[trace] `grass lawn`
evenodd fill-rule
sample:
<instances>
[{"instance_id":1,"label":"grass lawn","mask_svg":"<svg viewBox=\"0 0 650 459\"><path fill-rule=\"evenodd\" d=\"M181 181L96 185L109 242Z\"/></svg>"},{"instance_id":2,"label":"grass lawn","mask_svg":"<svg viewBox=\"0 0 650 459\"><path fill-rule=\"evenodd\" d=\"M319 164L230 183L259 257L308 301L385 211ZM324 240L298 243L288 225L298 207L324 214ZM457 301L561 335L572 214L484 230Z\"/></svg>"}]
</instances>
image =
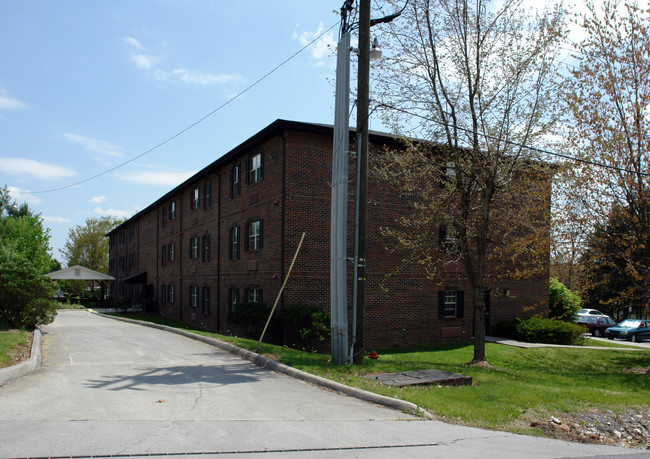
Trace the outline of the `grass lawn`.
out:
<instances>
[{"instance_id":1,"label":"grass lawn","mask_svg":"<svg viewBox=\"0 0 650 459\"><path fill-rule=\"evenodd\" d=\"M340 366L329 363L329 355L308 353L262 343L261 352L287 365L359 388L413 402L442 419L467 425L532 434L541 434L523 420L535 415L544 416L587 411L592 408L620 412L630 408L646 410L650 408L650 377L640 371L650 365L650 351L601 350L577 348L546 348L524 349L489 343L485 344L488 361L496 368L475 367L463 365L473 359L473 347L470 342L408 349L378 349L379 360L366 359L364 366ZM433 368L463 374L473 377L473 385L457 387L426 386L394 388L363 378L367 374L429 369ZM152 321L189 330L229 342L250 350L255 350L257 342L194 330L186 325L155 316L128 314L129 318Z\"/></svg>"},{"instance_id":2,"label":"grass lawn","mask_svg":"<svg viewBox=\"0 0 650 459\"><path fill-rule=\"evenodd\" d=\"M16 358L22 355L30 356L29 355L31 344L32 334L23 330L0 330L0 368L10 366L17 363Z\"/></svg>"}]
</instances>

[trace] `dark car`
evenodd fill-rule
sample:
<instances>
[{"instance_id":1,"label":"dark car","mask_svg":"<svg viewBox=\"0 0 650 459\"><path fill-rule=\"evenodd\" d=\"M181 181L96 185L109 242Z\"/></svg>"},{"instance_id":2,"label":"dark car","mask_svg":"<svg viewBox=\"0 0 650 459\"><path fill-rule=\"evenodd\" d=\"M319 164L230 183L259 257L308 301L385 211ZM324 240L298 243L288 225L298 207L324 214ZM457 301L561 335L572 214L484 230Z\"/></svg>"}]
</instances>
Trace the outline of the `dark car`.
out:
<instances>
[{"instance_id":1,"label":"dark car","mask_svg":"<svg viewBox=\"0 0 650 459\"><path fill-rule=\"evenodd\" d=\"M650 339L650 320L632 319L627 319L616 325L605 330L605 336L609 339L620 338L629 340L633 342L640 341L646 339Z\"/></svg>"},{"instance_id":2,"label":"dark car","mask_svg":"<svg viewBox=\"0 0 650 459\"><path fill-rule=\"evenodd\" d=\"M604 316L586 316L580 317L578 321L578 325L583 325L587 327L589 333L596 337L603 336L606 329L617 324L613 319L608 316L602 315Z\"/></svg>"}]
</instances>

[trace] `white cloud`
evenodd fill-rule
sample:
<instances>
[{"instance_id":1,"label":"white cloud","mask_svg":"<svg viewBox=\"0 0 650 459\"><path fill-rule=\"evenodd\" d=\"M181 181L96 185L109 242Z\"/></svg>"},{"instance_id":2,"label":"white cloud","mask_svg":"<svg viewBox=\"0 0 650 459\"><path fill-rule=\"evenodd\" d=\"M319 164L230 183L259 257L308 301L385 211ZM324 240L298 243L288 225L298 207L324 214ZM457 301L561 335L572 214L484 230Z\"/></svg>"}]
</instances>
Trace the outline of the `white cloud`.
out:
<instances>
[{"instance_id":1,"label":"white cloud","mask_svg":"<svg viewBox=\"0 0 650 459\"><path fill-rule=\"evenodd\" d=\"M27 104L23 102L8 95L6 91L0 90L0 110L10 111L17 110L22 110L28 108Z\"/></svg>"},{"instance_id":2,"label":"white cloud","mask_svg":"<svg viewBox=\"0 0 650 459\"><path fill-rule=\"evenodd\" d=\"M43 220L47 223L59 223L68 224L72 221L64 217L55 216L55 217L46 216L42 216Z\"/></svg>"},{"instance_id":3,"label":"white cloud","mask_svg":"<svg viewBox=\"0 0 650 459\"><path fill-rule=\"evenodd\" d=\"M154 72L154 77L161 81L167 81L187 83L187 84L202 85L224 84L237 81L241 81L243 78L241 74L236 74L218 73L220 74L204 73L199 71L182 68L178 68L168 72L159 69Z\"/></svg>"},{"instance_id":4,"label":"white cloud","mask_svg":"<svg viewBox=\"0 0 650 459\"><path fill-rule=\"evenodd\" d=\"M318 61L320 61L328 57L335 50L337 45L334 36L333 32L330 31L322 36L319 40L310 47L312 57ZM299 24L297 24L294 30L293 37L295 39L304 47L317 37L323 33L324 27L322 21L315 32L303 31L305 32L298 33Z\"/></svg>"},{"instance_id":5,"label":"white cloud","mask_svg":"<svg viewBox=\"0 0 650 459\"><path fill-rule=\"evenodd\" d=\"M132 172L127 172L116 177L122 180L135 183L147 185L164 186L175 186L181 183L196 173L196 171L189 171L185 172L175 171L136 171Z\"/></svg>"},{"instance_id":6,"label":"white cloud","mask_svg":"<svg viewBox=\"0 0 650 459\"><path fill-rule=\"evenodd\" d=\"M25 158L0 158L0 171L18 175L25 175L40 179L49 180L55 180L76 175L76 173L71 169Z\"/></svg>"},{"instance_id":7,"label":"white cloud","mask_svg":"<svg viewBox=\"0 0 650 459\"><path fill-rule=\"evenodd\" d=\"M125 42L131 46L132 46L139 49L144 49L144 47L136 38L128 36L123 39L124 41Z\"/></svg>"},{"instance_id":8,"label":"white cloud","mask_svg":"<svg viewBox=\"0 0 650 459\"><path fill-rule=\"evenodd\" d=\"M14 200L19 204L27 202L29 206L40 204L42 200L28 191L21 190L21 189L14 186L6 186L13 201Z\"/></svg>"},{"instance_id":9,"label":"white cloud","mask_svg":"<svg viewBox=\"0 0 650 459\"><path fill-rule=\"evenodd\" d=\"M90 203L94 203L98 204L103 202L107 199L106 198L105 196L94 196L96 197L92 197L89 201Z\"/></svg>"},{"instance_id":10,"label":"white cloud","mask_svg":"<svg viewBox=\"0 0 650 459\"><path fill-rule=\"evenodd\" d=\"M130 60L135 63L137 68L140 70L148 70L152 67L157 63L159 59L155 56L140 54L131 56Z\"/></svg>"},{"instance_id":11,"label":"white cloud","mask_svg":"<svg viewBox=\"0 0 650 459\"><path fill-rule=\"evenodd\" d=\"M120 150L120 148L102 140L95 139L76 134L69 133L65 133L61 135L61 137L71 143L79 145L85 150L94 154L99 155L94 158L97 159L103 159L106 157L118 158L123 156L123 154Z\"/></svg>"},{"instance_id":12,"label":"white cloud","mask_svg":"<svg viewBox=\"0 0 650 459\"><path fill-rule=\"evenodd\" d=\"M119 218L128 218L135 214L138 210L130 210L132 211L113 209L103 209L98 207L93 209L92 213L103 216L111 216Z\"/></svg>"}]
</instances>

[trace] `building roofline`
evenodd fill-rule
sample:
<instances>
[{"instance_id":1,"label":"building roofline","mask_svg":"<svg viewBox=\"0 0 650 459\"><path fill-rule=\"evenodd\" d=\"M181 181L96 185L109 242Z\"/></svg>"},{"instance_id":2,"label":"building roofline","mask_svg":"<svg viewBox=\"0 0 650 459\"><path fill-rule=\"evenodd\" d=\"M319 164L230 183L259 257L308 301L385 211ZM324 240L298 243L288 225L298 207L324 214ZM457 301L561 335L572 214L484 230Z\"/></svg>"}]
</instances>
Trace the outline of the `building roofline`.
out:
<instances>
[{"instance_id":1,"label":"building roofline","mask_svg":"<svg viewBox=\"0 0 650 459\"><path fill-rule=\"evenodd\" d=\"M109 236L127 225L134 219L148 212L170 198L177 194L180 189L186 188L189 184L199 181L236 157L244 151L246 151L266 141L276 135L281 131L288 130L296 130L323 134L328 135L333 135L333 125L295 121L280 119L276 120L246 140L227 152L205 167L178 185L110 231L105 236ZM376 131L371 131L369 134L373 142L395 143L398 142L395 137L389 134ZM356 129L350 127L350 134L356 132Z\"/></svg>"}]
</instances>

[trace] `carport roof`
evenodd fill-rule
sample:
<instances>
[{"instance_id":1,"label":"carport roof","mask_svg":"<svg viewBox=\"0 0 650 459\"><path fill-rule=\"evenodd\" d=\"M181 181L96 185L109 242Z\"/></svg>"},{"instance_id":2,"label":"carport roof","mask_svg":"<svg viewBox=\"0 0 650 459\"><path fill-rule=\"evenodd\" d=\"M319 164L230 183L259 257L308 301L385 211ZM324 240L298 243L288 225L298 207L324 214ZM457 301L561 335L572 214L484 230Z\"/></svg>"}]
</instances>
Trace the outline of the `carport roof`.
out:
<instances>
[{"instance_id":1,"label":"carport roof","mask_svg":"<svg viewBox=\"0 0 650 459\"><path fill-rule=\"evenodd\" d=\"M76 265L71 267L46 274L44 275L54 280L115 280L115 278L109 275L101 273L78 265Z\"/></svg>"}]
</instances>

